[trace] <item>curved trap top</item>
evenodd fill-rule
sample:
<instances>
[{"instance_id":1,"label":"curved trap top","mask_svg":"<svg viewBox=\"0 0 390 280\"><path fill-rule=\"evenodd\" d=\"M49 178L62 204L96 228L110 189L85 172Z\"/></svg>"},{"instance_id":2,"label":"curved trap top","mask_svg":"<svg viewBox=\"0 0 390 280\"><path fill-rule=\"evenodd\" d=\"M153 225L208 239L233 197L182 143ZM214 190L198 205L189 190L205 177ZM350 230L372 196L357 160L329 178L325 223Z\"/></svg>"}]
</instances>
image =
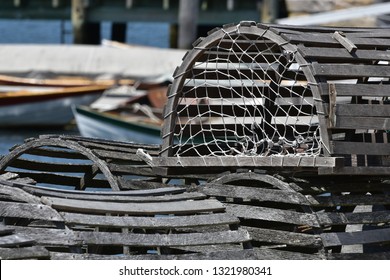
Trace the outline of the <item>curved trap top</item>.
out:
<instances>
[{"instance_id":1,"label":"curved trap top","mask_svg":"<svg viewBox=\"0 0 390 280\"><path fill-rule=\"evenodd\" d=\"M176 69L165 110L165 119L162 135L163 143L159 158L152 159L155 166L207 167L309 167L324 173L357 174L387 174L389 147L387 140L390 110L387 105L389 81L388 51L390 32L382 29L354 29L310 28L256 24L252 22L243 22L237 25L230 25L211 31L208 37L199 39L183 59L181 66Z\"/></svg>"}]
</instances>

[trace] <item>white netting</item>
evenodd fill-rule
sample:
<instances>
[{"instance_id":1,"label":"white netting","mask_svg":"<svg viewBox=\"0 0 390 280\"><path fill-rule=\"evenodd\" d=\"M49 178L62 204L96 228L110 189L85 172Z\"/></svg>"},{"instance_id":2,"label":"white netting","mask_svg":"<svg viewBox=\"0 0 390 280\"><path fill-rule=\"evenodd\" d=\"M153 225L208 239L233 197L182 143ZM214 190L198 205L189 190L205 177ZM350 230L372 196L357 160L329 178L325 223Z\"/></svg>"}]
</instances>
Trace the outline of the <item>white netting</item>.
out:
<instances>
[{"instance_id":1,"label":"white netting","mask_svg":"<svg viewBox=\"0 0 390 280\"><path fill-rule=\"evenodd\" d=\"M279 45L261 36L228 33L212 47L205 49L203 54L195 63L193 67L187 74L176 110L177 119L174 131L173 151L175 156L216 156L239 155L252 156L295 155L310 156L319 155L321 147L318 122L311 91L300 66L296 63L295 58L296 53L286 51Z\"/></svg>"}]
</instances>

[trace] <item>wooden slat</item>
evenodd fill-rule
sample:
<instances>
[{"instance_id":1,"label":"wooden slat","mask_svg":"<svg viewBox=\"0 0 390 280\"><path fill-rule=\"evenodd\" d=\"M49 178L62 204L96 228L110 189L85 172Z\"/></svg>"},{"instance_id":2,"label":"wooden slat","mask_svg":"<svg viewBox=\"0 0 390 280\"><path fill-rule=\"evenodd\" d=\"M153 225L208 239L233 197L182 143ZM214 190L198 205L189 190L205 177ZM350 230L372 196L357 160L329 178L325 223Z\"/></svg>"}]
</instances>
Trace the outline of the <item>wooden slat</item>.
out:
<instances>
[{"instance_id":1,"label":"wooden slat","mask_svg":"<svg viewBox=\"0 0 390 280\"><path fill-rule=\"evenodd\" d=\"M219 184L207 183L202 187L202 191L206 194L210 196L249 199L265 202L275 202L293 204L304 205L308 205L310 204L304 195L296 192L277 190L271 189L267 189L252 187L246 187L230 185L223 185Z\"/></svg>"},{"instance_id":2,"label":"wooden slat","mask_svg":"<svg viewBox=\"0 0 390 280\"><path fill-rule=\"evenodd\" d=\"M335 88L338 96L360 96L381 97L390 97L390 84L337 84L339 83L331 85ZM321 83L320 85L322 94L327 95L329 94L329 84Z\"/></svg>"},{"instance_id":3,"label":"wooden slat","mask_svg":"<svg viewBox=\"0 0 390 280\"><path fill-rule=\"evenodd\" d=\"M212 252L171 255L154 255L150 254L142 255L108 255L86 254L81 254L59 253L55 252L51 253L51 258L54 260L317 260L321 259L321 256L313 254L305 254L297 252L293 252L278 250L253 248L255 249L235 250L237 251L226 250L222 251L220 250Z\"/></svg>"},{"instance_id":4,"label":"wooden slat","mask_svg":"<svg viewBox=\"0 0 390 280\"><path fill-rule=\"evenodd\" d=\"M332 260L360 260L358 261L365 260L389 260L390 258L390 252L380 252L376 253L337 253L329 254L327 255L327 259Z\"/></svg>"},{"instance_id":5,"label":"wooden slat","mask_svg":"<svg viewBox=\"0 0 390 280\"><path fill-rule=\"evenodd\" d=\"M142 162L142 161L136 154L120 152L95 149L94 152L96 155L102 158L106 159L123 160L135 162Z\"/></svg>"},{"instance_id":6,"label":"wooden slat","mask_svg":"<svg viewBox=\"0 0 390 280\"><path fill-rule=\"evenodd\" d=\"M130 146L130 147L125 146L114 143L109 143L101 142L103 143L98 142L94 142L80 141L78 143L85 147L92 149L97 149L102 150L113 151L131 153L135 154L138 149L138 145L134 145L134 147ZM158 146L156 145L146 145L142 148L146 150L147 150L149 154L153 155L157 155L158 153Z\"/></svg>"},{"instance_id":7,"label":"wooden slat","mask_svg":"<svg viewBox=\"0 0 390 280\"><path fill-rule=\"evenodd\" d=\"M360 154L365 155L363 154L370 155L389 155L390 153L390 144L388 143L370 143L352 142L332 141L331 144L332 153L335 154Z\"/></svg>"},{"instance_id":8,"label":"wooden slat","mask_svg":"<svg viewBox=\"0 0 390 280\"><path fill-rule=\"evenodd\" d=\"M144 246L147 247L161 247L207 245L221 244L236 243L241 243L250 241L251 239L247 231L241 229L236 231L230 231L206 233L173 234L163 235L137 234L106 233L100 232L79 232L75 233L76 238L83 241L85 244L104 245L108 245L112 246L119 245L124 245L138 247Z\"/></svg>"},{"instance_id":9,"label":"wooden slat","mask_svg":"<svg viewBox=\"0 0 390 280\"><path fill-rule=\"evenodd\" d=\"M0 247L15 247L20 246L33 245L35 242L36 241L30 238L31 237L26 237L22 235L17 234L13 234L13 235L0 236Z\"/></svg>"},{"instance_id":10,"label":"wooden slat","mask_svg":"<svg viewBox=\"0 0 390 280\"><path fill-rule=\"evenodd\" d=\"M37 204L40 203L39 199L36 197L18 188L14 187L15 182L5 181L7 182L1 183L0 181L0 194L5 194L8 198L8 200L12 200L20 202L33 203Z\"/></svg>"},{"instance_id":11,"label":"wooden slat","mask_svg":"<svg viewBox=\"0 0 390 280\"><path fill-rule=\"evenodd\" d=\"M355 167L351 167L345 166L347 167L335 168L319 168L318 172L320 176L321 175L357 175L374 176L378 179L378 176L383 176L387 178L390 172L390 167L372 166L368 167L360 166Z\"/></svg>"},{"instance_id":12,"label":"wooden slat","mask_svg":"<svg viewBox=\"0 0 390 280\"><path fill-rule=\"evenodd\" d=\"M360 224L370 224L387 223L390 219L390 211L379 211L375 212L371 212L351 213L337 213L329 212L317 213L318 221L324 226L337 225Z\"/></svg>"},{"instance_id":13,"label":"wooden slat","mask_svg":"<svg viewBox=\"0 0 390 280\"><path fill-rule=\"evenodd\" d=\"M0 201L0 217L9 217L22 218L42 220L51 221L63 221L62 217L58 213L58 212L54 210L50 207L45 205L39 204L30 204L24 203L6 202Z\"/></svg>"},{"instance_id":14,"label":"wooden slat","mask_svg":"<svg viewBox=\"0 0 390 280\"><path fill-rule=\"evenodd\" d=\"M182 89L183 97L188 98L206 98L204 97L213 98L240 98L244 97L249 98L259 98L264 97L264 93L269 92L270 88L269 84L256 84L245 86L241 85L237 86L232 85L230 86L225 86L216 81L213 84L208 81L207 85L201 85L203 86L195 85L184 85ZM312 96L310 88L304 85L292 85L290 86L278 85L278 94L282 97L308 97Z\"/></svg>"},{"instance_id":15,"label":"wooden slat","mask_svg":"<svg viewBox=\"0 0 390 280\"><path fill-rule=\"evenodd\" d=\"M314 227L320 227L315 215L314 214L300 213L292 211L286 210L282 210L270 208L254 206L241 205L229 204L225 204L226 210L227 212L240 218L247 219L252 219L284 223L298 225L306 225Z\"/></svg>"},{"instance_id":16,"label":"wooden slat","mask_svg":"<svg viewBox=\"0 0 390 280\"><path fill-rule=\"evenodd\" d=\"M338 46L341 44L332 38L331 34L299 33L301 34L283 34L282 37L286 39L291 43L296 44L304 44L308 46ZM371 47L376 47L380 48L387 49L390 44L390 39L386 38L382 39L383 38L362 38L356 37L358 38L353 38L353 43L358 47L366 48Z\"/></svg>"},{"instance_id":17,"label":"wooden slat","mask_svg":"<svg viewBox=\"0 0 390 280\"><path fill-rule=\"evenodd\" d=\"M356 62L373 61L383 60L384 61L390 61L390 54L388 51L374 50L363 50L357 49L353 54L349 53L346 49L333 47L335 48L332 48L306 47L302 45L298 49L301 54L306 58L318 60L335 61L352 61Z\"/></svg>"},{"instance_id":18,"label":"wooden slat","mask_svg":"<svg viewBox=\"0 0 390 280\"><path fill-rule=\"evenodd\" d=\"M19 174L24 177L28 177L33 179L40 183L44 183L56 185L61 185L70 186L78 188L82 185L83 177L79 177L67 175L58 174L46 172L32 172L18 171ZM102 188L110 188L110 184L106 180L100 179L93 179L83 183L85 187Z\"/></svg>"},{"instance_id":19,"label":"wooden slat","mask_svg":"<svg viewBox=\"0 0 390 280\"><path fill-rule=\"evenodd\" d=\"M256 157L234 156L214 157L208 156L210 157L179 157L181 158L173 157L167 157L153 158L153 161L156 166L167 167L171 166L176 167L180 166L187 167L199 167L203 166L212 167L221 167L219 166L228 167L239 166L243 167L245 166L252 167L250 166L263 167L313 167L311 168L320 167L328 167L343 166L343 158L323 157L306 157L302 156L290 157Z\"/></svg>"},{"instance_id":20,"label":"wooden slat","mask_svg":"<svg viewBox=\"0 0 390 280\"><path fill-rule=\"evenodd\" d=\"M26 159L19 158L12 161L9 165L11 167L29 170L41 171L64 172L70 172L74 173L89 172L92 168L92 164L83 164L67 163L49 162Z\"/></svg>"},{"instance_id":21,"label":"wooden slat","mask_svg":"<svg viewBox=\"0 0 390 280\"><path fill-rule=\"evenodd\" d=\"M324 233L320 234L323 243L325 247L342 246L346 245L363 244L381 243L384 242L388 243L390 240L390 228L385 228L383 229L378 229L365 231L355 232L338 232Z\"/></svg>"},{"instance_id":22,"label":"wooden slat","mask_svg":"<svg viewBox=\"0 0 390 280\"><path fill-rule=\"evenodd\" d=\"M381 97L390 97L390 84L337 84L339 83L333 85L337 93L337 96L360 96ZM329 84L321 83L320 86L322 90L321 93L327 95L329 94Z\"/></svg>"},{"instance_id":23,"label":"wooden slat","mask_svg":"<svg viewBox=\"0 0 390 280\"><path fill-rule=\"evenodd\" d=\"M87 158L83 155L75 151L55 148L41 147L42 148L38 148L27 150L25 154L41 156L48 157L60 158L69 159L76 159L87 160Z\"/></svg>"},{"instance_id":24,"label":"wooden slat","mask_svg":"<svg viewBox=\"0 0 390 280\"><path fill-rule=\"evenodd\" d=\"M368 205L390 205L390 197L384 194L380 195L370 194L372 195L341 195L335 196L337 195L327 196L311 196L307 195L306 197L311 204L311 206L330 207L345 206Z\"/></svg>"},{"instance_id":25,"label":"wooden slat","mask_svg":"<svg viewBox=\"0 0 390 280\"><path fill-rule=\"evenodd\" d=\"M223 204L215 200L186 201L157 203L124 203L106 202L82 200L77 200L48 197L42 197L41 200L46 204L56 209L64 211L76 211L86 213L102 213L142 215L173 214L185 214L205 212L220 212L224 210Z\"/></svg>"},{"instance_id":26,"label":"wooden slat","mask_svg":"<svg viewBox=\"0 0 390 280\"><path fill-rule=\"evenodd\" d=\"M319 248L322 246L321 238L317 235L298 233L269 229L249 227L244 226L240 228L242 228L248 231L252 239L256 241L269 243L276 244L284 244L290 246L298 247Z\"/></svg>"},{"instance_id":27,"label":"wooden slat","mask_svg":"<svg viewBox=\"0 0 390 280\"><path fill-rule=\"evenodd\" d=\"M33 247L15 248L0 248L0 259L3 260L15 260L30 259L28 260L35 259L49 259L50 255L49 251L45 248L41 246L31 246Z\"/></svg>"},{"instance_id":28,"label":"wooden slat","mask_svg":"<svg viewBox=\"0 0 390 280\"><path fill-rule=\"evenodd\" d=\"M316 62L312 63L313 71L314 76L325 76L335 78L354 78L375 77L390 77L390 66L386 65L365 65L343 64L320 64Z\"/></svg>"},{"instance_id":29,"label":"wooden slat","mask_svg":"<svg viewBox=\"0 0 390 280\"><path fill-rule=\"evenodd\" d=\"M116 192L117 191L97 191L89 192L68 190L48 188L49 187L35 186L22 184L16 186L35 196L50 196L66 198L88 199L89 200L99 200L94 197L107 197L108 200L113 196L123 196L127 197L136 196L158 196L178 194L185 192L185 188L177 186L172 186L167 184L152 182L132 181L133 184L142 186L144 184L152 184L155 188L151 189L129 190ZM102 198L101 200L106 200ZM36 200L39 202L41 200Z\"/></svg>"},{"instance_id":30,"label":"wooden slat","mask_svg":"<svg viewBox=\"0 0 390 280\"><path fill-rule=\"evenodd\" d=\"M354 117L344 116L340 116L336 118L336 122L334 128L345 129L369 129L386 130L390 130L390 118L388 117Z\"/></svg>"},{"instance_id":31,"label":"wooden slat","mask_svg":"<svg viewBox=\"0 0 390 280\"><path fill-rule=\"evenodd\" d=\"M150 167L151 166L143 165L132 165L128 164L124 165L120 164L107 163L108 167L111 172L115 174L126 174L142 176L155 176L154 172L153 171Z\"/></svg>"},{"instance_id":32,"label":"wooden slat","mask_svg":"<svg viewBox=\"0 0 390 280\"><path fill-rule=\"evenodd\" d=\"M240 68L236 69L233 67L230 69L207 69L195 68L188 72L186 77L189 78L208 80L234 80L238 79L247 80L268 80L275 76L280 77L286 79L290 79L295 80L298 75L303 75L299 71L295 71L285 70L280 74L274 69L268 65L263 68L245 69Z\"/></svg>"},{"instance_id":33,"label":"wooden slat","mask_svg":"<svg viewBox=\"0 0 390 280\"><path fill-rule=\"evenodd\" d=\"M166 229L179 228L203 226L210 226L234 224L240 223L239 221L235 216L224 213L210 214L206 215L178 216L173 217L171 216L149 217L136 217L124 216L120 217L112 216L103 216L69 213L63 212L60 214L64 217L66 224L78 224L97 227L135 228L150 229Z\"/></svg>"},{"instance_id":34,"label":"wooden slat","mask_svg":"<svg viewBox=\"0 0 390 280\"><path fill-rule=\"evenodd\" d=\"M336 110L335 112L337 116L344 116L367 117L386 117L390 116L390 104L388 105L384 105L374 104L376 105L368 104L336 104Z\"/></svg>"},{"instance_id":35,"label":"wooden slat","mask_svg":"<svg viewBox=\"0 0 390 280\"><path fill-rule=\"evenodd\" d=\"M225 117L230 116L234 117L247 116L248 118L255 117L262 117L266 114L271 114L276 117L281 116L306 116L309 114L315 114L315 107L311 105L307 105L303 99L298 99L299 104L292 105L292 98L284 100L286 103L291 102L290 104L279 105L277 100L271 103L270 107L259 105L237 104L225 102L221 105L206 105L202 104L190 105L179 104L177 107L178 114L187 117L195 117L200 115L198 114L203 114L208 117L219 117L223 116Z\"/></svg>"}]
</instances>

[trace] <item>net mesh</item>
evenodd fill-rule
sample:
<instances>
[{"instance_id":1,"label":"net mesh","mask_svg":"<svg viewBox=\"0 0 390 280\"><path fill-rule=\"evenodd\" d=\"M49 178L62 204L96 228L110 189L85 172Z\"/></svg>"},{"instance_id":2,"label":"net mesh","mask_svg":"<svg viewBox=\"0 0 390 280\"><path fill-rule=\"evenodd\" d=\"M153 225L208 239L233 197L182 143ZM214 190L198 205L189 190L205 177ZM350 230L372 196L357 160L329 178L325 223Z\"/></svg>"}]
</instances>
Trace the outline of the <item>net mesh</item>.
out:
<instances>
[{"instance_id":1,"label":"net mesh","mask_svg":"<svg viewBox=\"0 0 390 280\"><path fill-rule=\"evenodd\" d=\"M296 61L296 52L287 51L277 44L261 36L250 34L228 33L211 47L204 50L190 70L186 72L185 80L176 109L176 123L173 136L173 156L227 156L231 155L250 156L315 156L320 154L321 148L318 120L310 88L300 66Z\"/></svg>"}]
</instances>

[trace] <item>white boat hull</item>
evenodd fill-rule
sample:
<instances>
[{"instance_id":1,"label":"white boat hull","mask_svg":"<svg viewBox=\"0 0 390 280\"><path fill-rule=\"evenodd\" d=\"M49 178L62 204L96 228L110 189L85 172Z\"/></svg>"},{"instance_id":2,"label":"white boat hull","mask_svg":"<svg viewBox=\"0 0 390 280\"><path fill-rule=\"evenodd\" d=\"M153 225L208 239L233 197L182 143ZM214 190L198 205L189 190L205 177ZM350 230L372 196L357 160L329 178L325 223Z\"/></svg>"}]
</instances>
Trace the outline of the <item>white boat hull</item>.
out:
<instances>
[{"instance_id":1,"label":"white boat hull","mask_svg":"<svg viewBox=\"0 0 390 280\"><path fill-rule=\"evenodd\" d=\"M161 139L159 135L154 128L152 131L142 127L135 128L130 125L123 122L106 119L87 114L85 114L85 111L73 107L73 111L80 134L85 137L89 137L103 139L122 141L129 142L151 144L161 144Z\"/></svg>"}]
</instances>

